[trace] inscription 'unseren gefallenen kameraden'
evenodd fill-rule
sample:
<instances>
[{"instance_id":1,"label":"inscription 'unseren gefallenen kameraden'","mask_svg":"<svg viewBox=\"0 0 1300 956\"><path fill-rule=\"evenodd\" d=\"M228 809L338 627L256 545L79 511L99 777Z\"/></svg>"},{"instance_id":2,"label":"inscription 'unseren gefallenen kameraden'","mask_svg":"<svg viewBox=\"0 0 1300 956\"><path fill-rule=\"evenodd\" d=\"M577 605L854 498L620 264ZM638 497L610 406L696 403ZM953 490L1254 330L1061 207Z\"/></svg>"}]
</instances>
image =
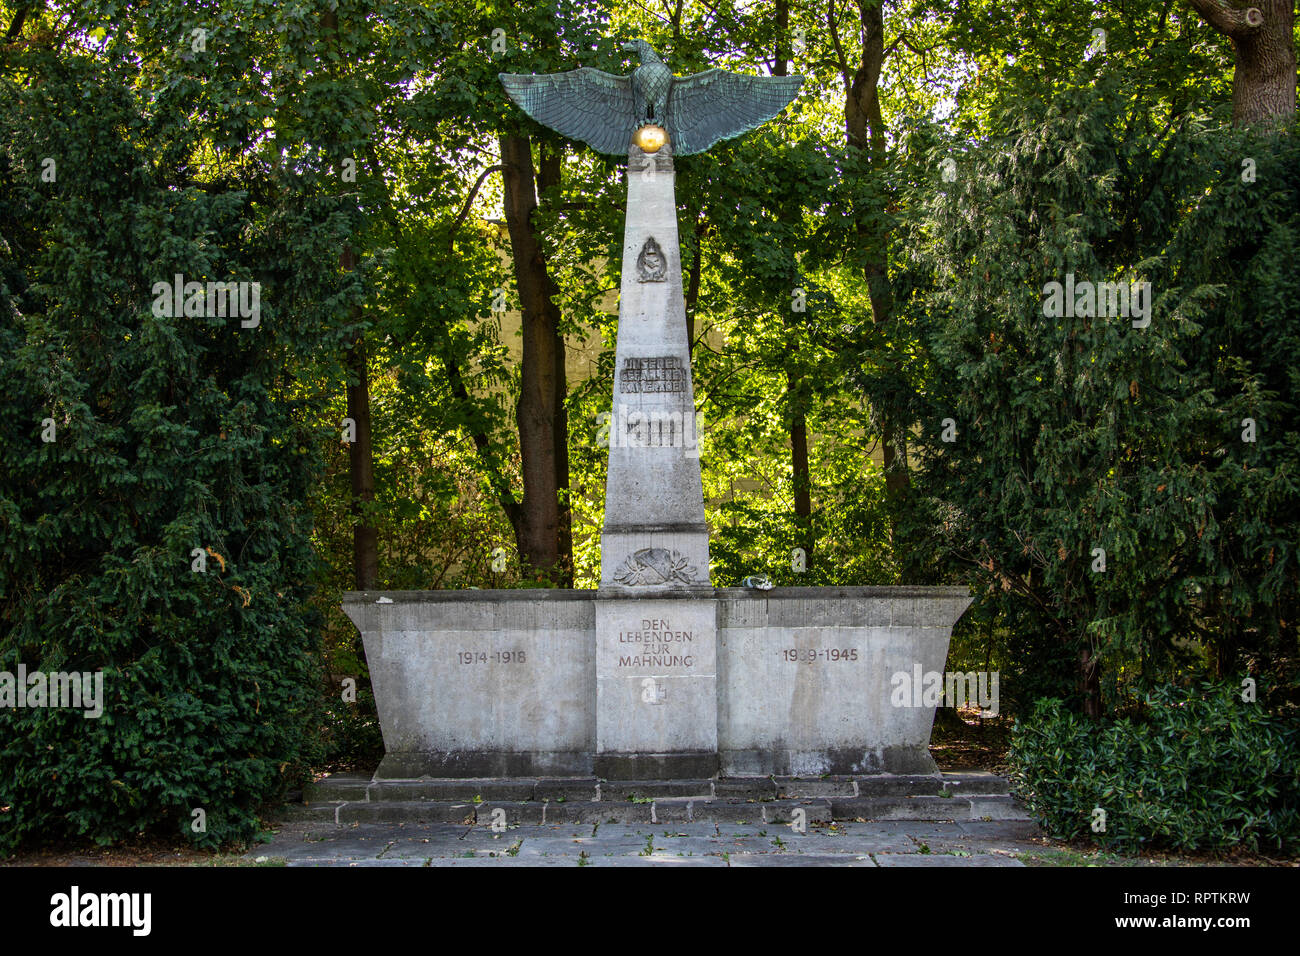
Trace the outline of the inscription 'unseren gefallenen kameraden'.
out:
<instances>
[{"instance_id":1,"label":"inscription 'unseren gefallenen kameraden'","mask_svg":"<svg viewBox=\"0 0 1300 956\"><path fill-rule=\"evenodd\" d=\"M620 391L624 393L662 393L685 392L687 375L680 356L666 356L645 358L625 358L620 379Z\"/></svg>"},{"instance_id":2,"label":"inscription 'unseren gefallenen kameraden'","mask_svg":"<svg viewBox=\"0 0 1300 956\"><path fill-rule=\"evenodd\" d=\"M679 650L687 650L694 639L694 633L689 631L674 631L667 620L641 619L641 630L619 632L618 639L620 645L632 645L627 648L632 654L618 656L618 667L634 666L666 667L694 665L694 654L679 654Z\"/></svg>"}]
</instances>

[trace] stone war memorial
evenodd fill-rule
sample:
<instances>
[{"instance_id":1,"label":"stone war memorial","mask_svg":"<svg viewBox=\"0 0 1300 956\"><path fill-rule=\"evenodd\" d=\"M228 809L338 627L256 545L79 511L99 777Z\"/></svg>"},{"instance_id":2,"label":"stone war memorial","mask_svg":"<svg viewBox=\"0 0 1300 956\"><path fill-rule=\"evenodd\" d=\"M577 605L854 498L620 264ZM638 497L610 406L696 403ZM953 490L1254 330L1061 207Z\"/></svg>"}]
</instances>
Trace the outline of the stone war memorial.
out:
<instances>
[{"instance_id":1,"label":"stone war memorial","mask_svg":"<svg viewBox=\"0 0 1300 956\"><path fill-rule=\"evenodd\" d=\"M501 75L509 98L536 121L605 154L627 155L627 195L600 584L595 590L489 590L348 592L343 607L363 636L386 752L371 786L457 778L573 778L592 781L707 781L715 794L729 781L782 776L939 775L928 748L935 708L890 698L895 675L943 671L952 627L972 600L964 587L828 587L716 588L711 585L709 538L694 431L695 405L684 307L673 157L699 152L769 121L795 97L803 78L749 76L716 69L677 78L646 43L636 40L624 48L639 54L640 66L626 77L586 68L554 75Z\"/></svg>"}]
</instances>

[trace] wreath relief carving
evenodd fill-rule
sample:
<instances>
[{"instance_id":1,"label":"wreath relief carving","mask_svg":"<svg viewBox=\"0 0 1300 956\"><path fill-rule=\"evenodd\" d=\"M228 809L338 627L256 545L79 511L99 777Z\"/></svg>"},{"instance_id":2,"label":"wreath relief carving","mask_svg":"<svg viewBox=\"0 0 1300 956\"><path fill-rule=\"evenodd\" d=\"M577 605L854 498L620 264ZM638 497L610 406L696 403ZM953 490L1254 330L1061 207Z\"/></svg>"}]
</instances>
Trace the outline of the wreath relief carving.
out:
<instances>
[{"instance_id":1,"label":"wreath relief carving","mask_svg":"<svg viewBox=\"0 0 1300 956\"><path fill-rule=\"evenodd\" d=\"M696 568L690 565L689 561L678 552L660 548L648 548L635 551L616 570L613 577L616 582L629 586L655 585L676 582L687 584L698 584Z\"/></svg>"}]
</instances>

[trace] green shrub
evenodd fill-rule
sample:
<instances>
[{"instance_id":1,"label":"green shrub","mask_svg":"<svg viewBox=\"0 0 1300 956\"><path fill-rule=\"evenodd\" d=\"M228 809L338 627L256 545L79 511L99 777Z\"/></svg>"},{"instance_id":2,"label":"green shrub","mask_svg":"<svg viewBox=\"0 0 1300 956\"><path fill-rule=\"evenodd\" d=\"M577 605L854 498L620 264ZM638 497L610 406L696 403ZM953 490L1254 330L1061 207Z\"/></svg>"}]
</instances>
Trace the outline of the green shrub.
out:
<instances>
[{"instance_id":1,"label":"green shrub","mask_svg":"<svg viewBox=\"0 0 1300 956\"><path fill-rule=\"evenodd\" d=\"M1098 724L1068 711L1057 699L1040 700L1029 718L1015 722L1009 756L1014 790L1051 836L1066 839L1088 836L1104 847L1129 851L1152 847L1186 850L1221 850L1240 846L1252 850L1294 848L1300 841L1300 738L1294 720L1268 714L1260 704L1242 702L1240 687L1207 685L1197 691L1166 685L1148 694L1138 714ZM1095 809L1105 810L1105 830L1092 831Z\"/></svg>"},{"instance_id":2,"label":"green shrub","mask_svg":"<svg viewBox=\"0 0 1300 956\"><path fill-rule=\"evenodd\" d=\"M38 48L22 55L39 83L0 82L0 444L0 672L103 672L103 714L88 720L79 709L0 706L0 855L41 840L90 839L106 844L145 832L179 834L201 847L248 840L258 833L257 811L318 758L320 617L310 604L314 555L303 505L315 475L306 420L313 399L294 383L339 353L356 279L338 268L339 251L353 228L340 203L314 194L304 176L263 161L241 190L211 171L200 183L191 165L209 135L189 118L226 113L189 101L217 85L173 83L162 92L142 87L133 58L74 54L51 65ZM153 286L175 275L260 282L262 308L256 328L226 317L155 315ZM59 178L48 184L33 174L44 156L59 157Z\"/></svg>"},{"instance_id":3,"label":"green shrub","mask_svg":"<svg viewBox=\"0 0 1300 956\"><path fill-rule=\"evenodd\" d=\"M960 581L975 589L986 616L1003 619L1014 637L1005 687L1033 686L1034 697L1068 697L1066 668L1100 660L1096 689L1108 700L1137 674L1148 683L1168 681L1194 667L1218 677L1248 669L1269 681L1273 694L1300 703L1293 667L1300 610L1300 445L1295 424L1300 418L1300 137L1294 124L1281 131L1227 130L1189 114L1166 139L1140 118L1125 75L1112 69L1041 102L1016 101L1006 116L1007 134L967 153L961 175L931 196L908 267L919 291L901 304L900 320L922 358L907 390L868 389L873 406L903 395L894 418L918 423L907 450L912 472L895 537L905 542L903 578ZM1045 289L1071 275L1097 282L1149 282L1150 326L1134 328L1132 315L1047 315ZM1257 181L1242 180L1243 156L1260 163ZM935 152L933 167L961 148L959 139ZM956 424L956 441L945 440L944 420Z\"/></svg>"}]
</instances>

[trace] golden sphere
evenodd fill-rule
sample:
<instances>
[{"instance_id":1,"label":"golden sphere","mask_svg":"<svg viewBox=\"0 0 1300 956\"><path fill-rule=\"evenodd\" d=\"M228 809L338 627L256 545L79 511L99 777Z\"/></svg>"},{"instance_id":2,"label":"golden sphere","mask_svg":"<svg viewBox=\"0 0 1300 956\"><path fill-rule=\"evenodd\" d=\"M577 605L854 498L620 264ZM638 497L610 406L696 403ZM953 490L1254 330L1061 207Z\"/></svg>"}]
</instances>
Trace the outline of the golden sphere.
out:
<instances>
[{"instance_id":1,"label":"golden sphere","mask_svg":"<svg viewBox=\"0 0 1300 956\"><path fill-rule=\"evenodd\" d=\"M634 142L645 153L652 154L658 151L667 141L667 132L662 128L655 125L647 125L638 129L634 136Z\"/></svg>"}]
</instances>

